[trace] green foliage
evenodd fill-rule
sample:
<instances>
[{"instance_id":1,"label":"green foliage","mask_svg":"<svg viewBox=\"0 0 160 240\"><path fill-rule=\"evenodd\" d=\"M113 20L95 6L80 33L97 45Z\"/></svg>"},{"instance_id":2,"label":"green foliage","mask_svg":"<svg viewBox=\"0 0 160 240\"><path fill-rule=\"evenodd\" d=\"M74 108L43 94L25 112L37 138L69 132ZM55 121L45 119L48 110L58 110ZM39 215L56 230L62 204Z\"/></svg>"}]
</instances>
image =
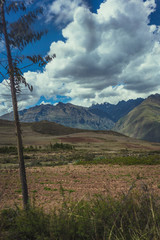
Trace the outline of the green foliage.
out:
<instances>
[{"instance_id":1,"label":"green foliage","mask_svg":"<svg viewBox=\"0 0 160 240\"><path fill-rule=\"evenodd\" d=\"M29 166L31 167L38 166L42 166L41 162L37 159L33 159L35 160L30 161Z\"/></svg>"},{"instance_id":2,"label":"green foliage","mask_svg":"<svg viewBox=\"0 0 160 240\"><path fill-rule=\"evenodd\" d=\"M36 152L40 150L36 147L38 146L29 145L31 146L24 147L23 151L24 149L24 152Z\"/></svg>"},{"instance_id":3,"label":"green foliage","mask_svg":"<svg viewBox=\"0 0 160 240\"><path fill-rule=\"evenodd\" d=\"M0 218L0 231L2 235L1 239L9 240L14 238L16 240L48 240L51 238L48 238L49 232L49 219L48 217L42 210L34 208L30 208L28 211L17 209L15 210L11 209L2 211ZM4 235L5 237L3 238L3 233L4 231L8 233Z\"/></svg>"},{"instance_id":4,"label":"green foliage","mask_svg":"<svg viewBox=\"0 0 160 240\"><path fill-rule=\"evenodd\" d=\"M18 189L14 191L16 192L14 193L22 193L22 189Z\"/></svg>"},{"instance_id":5,"label":"green foliage","mask_svg":"<svg viewBox=\"0 0 160 240\"><path fill-rule=\"evenodd\" d=\"M0 164L6 164L4 165L11 164L17 164L18 163L18 159L17 158L7 157L5 158L0 158Z\"/></svg>"},{"instance_id":6,"label":"green foliage","mask_svg":"<svg viewBox=\"0 0 160 240\"><path fill-rule=\"evenodd\" d=\"M68 144L58 143L54 144L51 144L43 146L38 146L34 145L26 146L23 148L24 154L25 152L24 157L26 165L27 166L55 166L64 165L69 164L67 163L76 160L74 159L69 158L74 154L73 148L74 149L72 145ZM7 146L5 147L1 147L0 150L0 155L1 153L0 160L0 167L4 168L18 167L17 149L13 146ZM52 152L56 152L55 156L52 155ZM58 153L60 152L64 154L63 155Z\"/></svg>"},{"instance_id":7,"label":"green foliage","mask_svg":"<svg viewBox=\"0 0 160 240\"><path fill-rule=\"evenodd\" d=\"M80 160L75 163L75 164L79 165L94 164L110 164L127 165L155 165L160 164L160 155L143 155L141 156L129 156L111 157L113 158L105 157L99 157L90 159Z\"/></svg>"},{"instance_id":8,"label":"green foliage","mask_svg":"<svg viewBox=\"0 0 160 240\"><path fill-rule=\"evenodd\" d=\"M48 191L52 191L53 190L49 187L46 187L45 185L44 190Z\"/></svg>"},{"instance_id":9,"label":"green foliage","mask_svg":"<svg viewBox=\"0 0 160 240\"><path fill-rule=\"evenodd\" d=\"M37 147L38 146L33 146L31 145L24 148L24 151L27 152L35 152L40 151L44 152L52 150L73 150L74 148L73 146L69 144L57 143L54 144L50 143L50 144L42 148L41 146Z\"/></svg>"},{"instance_id":10,"label":"green foliage","mask_svg":"<svg viewBox=\"0 0 160 240\"><path fill-rule=\"evenodd\" d=\"M10 12L11 11L15 12L15 13L20 10L25 11L26 11L26 7L24 3L22 1L18 2L17 1L15 2L10 3L7 7L6 5L6 11L8 15Z\"/></svg>"},{"instance_id":11,"label":"green foliage","mask_svg":"<svg viewBox=\"0 0 160 240\"><path fill-rule=\"evenodd\" d=\"M0 153L8 154L11 153L17 154L17 148L14 146L3 146L5 147L0 147Z\"/></svg>"},{"instance_id":12,"label":"green foliage","mask_svg":"<svg viewBox=\"0 0 160 240\"><path fill-rule=\"evenodd\" d=\"M13 146L3 146L5 147L0 147L0 153L7 154L17 154L17 147ZM25 147L22 149L26 152L32 152L40 150L36 147L38 146L34 146L30 145L30 146Z\"/></svg>"},{"instance_id":13,"label":"green foliage","mask_svg":"<svg viewBox=\"0 0 160 240\"><path fill-rule=\"evenodd\" d=\"M50 143L50 145L48 147L49 149L54 150L60 150L58 149L67 150L73 150L73 146L69 144L57 143L54 144Z\"/></svg>"},{"instance_id":14,"label":"green foliage","mask_svg":"<svg viewBox=\"0 0 160 240\"><path fill-rule=\"evenodd\" d=\"M31 11L26 14L25 14L22 16L16 21L10 24L9 39L10 37L10 45L11 45L16 48L16 47L21 50L23 50L24 47L30 43L34 42L41 39L41 38L44 34L47 31L43 31L37 32L33 31L31 25L37 20L38 16L38 15L43 13L43 9L42 8L38 8L33 11ZM24 12L25 10L25 4L24 6ZM12 10L14 11L13 7ZM18 10L19 9L15 10L18 11ZM16 35L15 33L16 31Z\"/></svg>"},{"instance_id":15,"label":"green foliage","mask_svg":"<svg viewBox=\"0 0 160 240\"><path fill-rule=\"evenodd\" d=\"M26 57L35 64L37 64L38 63L40 67L43 67L44 66L50 61L57 56L54 54L51 56L47 56L43 58L39 55L29 56Z\"/></svg>"},{"instance_id":16,"label":"green foliage","mask_svg":"<svg viewBox=\"0 0 160 240\"><path fill-rule=\"evenodd\" d=\"M0 216L0 240L12 240L14 235L14 240L52 240L56 239L67 240L89 240L93 239L98 240L102 239L115 240L150 240L154 239L156 240L160 239L160 203L158 198L149 194L149 192L145 192L142 194L132 193L119 200L108 197L108 198L98 195L89 201L82 200L78 202L64 202L61 208L55 209L48 214L41 209L33 207L26 211L19 209L10 209L1 211Z\"/></svg>"}]
</instances>

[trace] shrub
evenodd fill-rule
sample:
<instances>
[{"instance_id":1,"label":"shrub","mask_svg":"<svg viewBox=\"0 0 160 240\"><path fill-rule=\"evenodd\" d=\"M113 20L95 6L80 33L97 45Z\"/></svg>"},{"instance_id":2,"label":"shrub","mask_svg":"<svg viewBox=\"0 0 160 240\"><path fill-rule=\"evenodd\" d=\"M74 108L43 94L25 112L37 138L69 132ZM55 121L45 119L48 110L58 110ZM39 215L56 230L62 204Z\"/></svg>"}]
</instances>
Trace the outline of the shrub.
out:
<instances>
[{"instance_id":1,"label":"shrub","mask_svg":"<svg viewBox=\"0 0 160 240\"><path fill-rule=\"evenodd\" d=\"M50 145L48 147L49 149L54 150L60 150L58 149L67 150L73 150L73 146L69 144L60 143L56 143L54 144L50 143Z\"/></svg>"},{"instance_id":2,"label":"shrub","mask_svg":"<svg viewBox=\"0 0 160 240\"><path fill-rule=\"evenodd\" d=\"M55 209L51 212L47 214L41 209L32 207L27 211L16 209L3 210L0 215L0 239L3 240L28 240L52 240L56 239L67 240L73 239L74 240L88 240L93 239L98 240L102 239L113 240L130 240L134 239L138 240L142 239L145 240L160 239L160 202L158 198L149 194L149 192L145 192L142 194L136 193L132 193L122 199L118 200L108 197L108 198L98 195L89 201L82 200L78 202L63 202L61 208Z\"/></svg>"},{"instance_id":3,"label":"shrub","mask_svg":"<svg viewBox=\"0 0 160 240\"><path fill-rule=\"evenodd\" d=\"M25 153L26 152L37 152L39 149L38 150L37 146L33 146L31 145L24 148Z\"/></svg>"},{"instance_id":4,"label":"shrub","mask_svg":"<svg viewBox=\"0 0 160 240\"><path fill-rule=\"evenodd\" d=\"M11 153L17 154L17 148L14 146L3 146L5 147L0 147L0 153L8 154Z\"/></svg>"}]
</instances>

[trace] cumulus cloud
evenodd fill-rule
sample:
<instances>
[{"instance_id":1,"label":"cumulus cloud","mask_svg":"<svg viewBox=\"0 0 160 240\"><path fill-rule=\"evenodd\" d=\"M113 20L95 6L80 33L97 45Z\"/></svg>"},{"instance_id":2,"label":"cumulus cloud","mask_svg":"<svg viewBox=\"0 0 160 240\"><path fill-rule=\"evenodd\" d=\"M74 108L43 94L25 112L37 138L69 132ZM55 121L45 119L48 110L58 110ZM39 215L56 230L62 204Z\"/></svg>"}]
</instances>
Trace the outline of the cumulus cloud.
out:
<instances>
[{"instance_id":1,"label":"cumulus cloud","mask_svg":"<svg viewBox=\"0 0 160 240\"><path fill-rule=\"evenodd\" d=\"M0 82L0 115L4 114L8 112L12 111L11 97L10 90L6 82L4 80L1 84Z\"/></svg>"},{"instance_id":2,"label":"cumulus cloud","mask_svg":"<svg viewBox=\"0 0 160 240\"><path fill-rule=\"evenodd\" d=\"M68 1L60 0L55 0L50 4L48 5L47 10L48 10L47 15L46 21L48 22L52 20L54 20L56 24L60 24L62 25L67 23L73 20L73 17L74 13L78 6L83 6L85 7L83 0L66 0Z\"/></svg>"},{"instance_id":3,"label":"cumulus cloud","mask_svg":"<svg viewBox=\"0 0 160 240\"><path fill-rule=\"evenodd\" d=\"M13 110L12 105L12 101L10 88L5 80L1 83L0 84L0 116L6 113L8 113L12 111ZM22 92L18 94L17 95L18 105L18 109L21 110L27 107L27 106L31 106L36 103L39 99L39 97L38 95L34 93L30 93L28 89L22 86Z\"/></svg>"},{"instance_id":4,"label":"cumulus cloud","mask_svg":"<svg viewBox=\"0 0 160 240\"><path fill-rule=\"evenodd\" d=\"M51 43L49 54L56 53L56 59L46 65L43 72L28 72L24 74L28 82L34 86L34 90L29 99L32 104L36 103L38 98L42 95L47 98L54 98L58 95L72 98L72 103L82 105L88 106L95 102L100 102L109 101L115 103L122 99L126 100L130 98L145 97L160 90L160 70L159 66L160 58L160 46L158 40L160 28L154 25L149 25L149 15L156 9L155 0L148 0L144 2L141 0L108 0L102 3L96 13L89 12L91 11L83 6L75 7L73 12L73 19L62 31L63 36L66 40ZM24 101L23 106L29 104L28 102ZM57 0L55 2L63 3L59 0Z\"/></svg>"}]
</instances>

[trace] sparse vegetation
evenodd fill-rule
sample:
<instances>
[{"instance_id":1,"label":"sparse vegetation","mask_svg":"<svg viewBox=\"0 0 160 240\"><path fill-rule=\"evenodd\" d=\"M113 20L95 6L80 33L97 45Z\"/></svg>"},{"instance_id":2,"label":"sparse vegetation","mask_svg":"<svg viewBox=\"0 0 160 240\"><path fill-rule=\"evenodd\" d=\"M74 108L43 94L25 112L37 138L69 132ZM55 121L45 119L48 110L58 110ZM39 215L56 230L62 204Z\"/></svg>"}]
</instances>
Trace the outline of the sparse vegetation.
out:
<instances>
[{"instance_id":1,"label":"sparse vegetation","mask_svg":"<svg viewBox=\"0 0 160 240\"><path fill-rule=\"evenodd\" d=\"M71 144L57 143L53 144L51 143L42 147L43 146L39 146L33 145L25 146L24 149L25 154L24 157L26 164L27 168L29 166L54 166L68 164L68 162L70 162L74 160L74 155L75 155L74 151L75 149ZM3 146L5 147L0 147L0 166L1 168L6 167L10 168L13 165L18 168L17 150L18 149L14 146ZM60 154L61 151L61 156Z\"/></svg>"},{"instance_id":2,"label":"sparse vegetation","mask_svg":"<svg viewBox=\"0 0 160 240\"><path fill-rule=\"evenodd\" d=\"M160 152L140 153L125 153L123 152L118 154L110 154L104 155L100 153L96 153L92 152L76 150L72 145L60 143L55 144L50 144L40 148L32 146L26 147L24 149L25 154L24 157L27 167L32 166L56 166L65 165L69 163L73 163L77 165L99 164L124 165L156 165L160 164ZM15 151L17 149L13 147L1 148L3 153L0 157L0 168L7 167L9 168L14 166L18 168L18 162Z\"/></svg>"},{"instance_id":3,"label":"sparse vegetation","mask_svg":"<svg viewBox=\"0 0 160 240\"><path fill-rule=\"evenodd\" d=\"M92 240L90 239L126 240L132 239L141 240L139 239L150 240L154 239L156 240L160 239L160 208L159 199L156 197L149 194L149 192L144 192L143 194L133 193L126 197L119 200L116 200L110 197L106 198L100 195L97 196L89 201L80 200L80 202L64 201L61 208L54 209L48 213L44 212L44 210L33 206L27 212L19 208L13 209L7 209L0 212L0 240L12 240L14 235L14 240L24 240L28 239L37 240L48 240L59 239L64 240L77 239Z\"/></svg>"},{"instance_id":4,"label":"sparse vegetation","mask_svg":"<svg viewBox=\"0 0 160 240\"><path fill-rule=\"evenodd\" d=\"M5 147L0 147L0 153L7 154L12 153L13 154L17 154L17 148L14 146L3 146Z\"/></svg>"},{"instance_id":5,"label":"sparse vegetation","mask_svg":"<svg viewBox=\"0 0 160 240\"><path fill-rule=\"evenodd\" d=\"M49 187L46 187L45 185L44 190L47 191L51 191L53 190Z\"/></svg>"}]
</instances>

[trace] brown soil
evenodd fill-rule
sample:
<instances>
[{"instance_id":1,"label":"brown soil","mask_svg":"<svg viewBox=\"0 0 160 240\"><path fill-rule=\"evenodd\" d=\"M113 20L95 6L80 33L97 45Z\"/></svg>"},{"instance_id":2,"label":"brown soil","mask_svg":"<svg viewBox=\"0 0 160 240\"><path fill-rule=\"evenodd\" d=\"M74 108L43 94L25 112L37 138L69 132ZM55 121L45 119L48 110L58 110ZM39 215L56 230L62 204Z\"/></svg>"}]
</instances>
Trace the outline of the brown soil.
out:
<instances>
[{"instance_id":1,"label":"brown soil","mask_svg":"<svg viewBox=\"0 0 160 240\"><path fill-rule=\"evenodd\" d=\"M30 199L33 201L35 198L35 204L42 207L46 210L52 209L56 206L60 206L63 200L69 198L77 201L81 199L87 199L97 194L110 195L117 197L127 194L130 188L147 190L146 185L150 191L152 191L160 195L160 166L119 166L101 165L79 166L69 164L71 165L53 167L27 168L27 175ZM22 195L20 190L19 171L14 169L10 170L3 169L0 173L0 209L7 207L14 207L15 204L22 205Z\"/></svg>"},{"instance_id":2,"label":"brown soil","mask_svg":"<svg viewBox=\"0 0 160 240\"><path fill-rule=\"evenodd\" d=\"M73 144L74 143L87 143L85 142L89 143L98 142L103 142L103 140L95 138L89 138L85 137L87 138L83 137L64 137L62 138L58 138L63 142L68 142Z\"/></svg>"}]
</instances>

